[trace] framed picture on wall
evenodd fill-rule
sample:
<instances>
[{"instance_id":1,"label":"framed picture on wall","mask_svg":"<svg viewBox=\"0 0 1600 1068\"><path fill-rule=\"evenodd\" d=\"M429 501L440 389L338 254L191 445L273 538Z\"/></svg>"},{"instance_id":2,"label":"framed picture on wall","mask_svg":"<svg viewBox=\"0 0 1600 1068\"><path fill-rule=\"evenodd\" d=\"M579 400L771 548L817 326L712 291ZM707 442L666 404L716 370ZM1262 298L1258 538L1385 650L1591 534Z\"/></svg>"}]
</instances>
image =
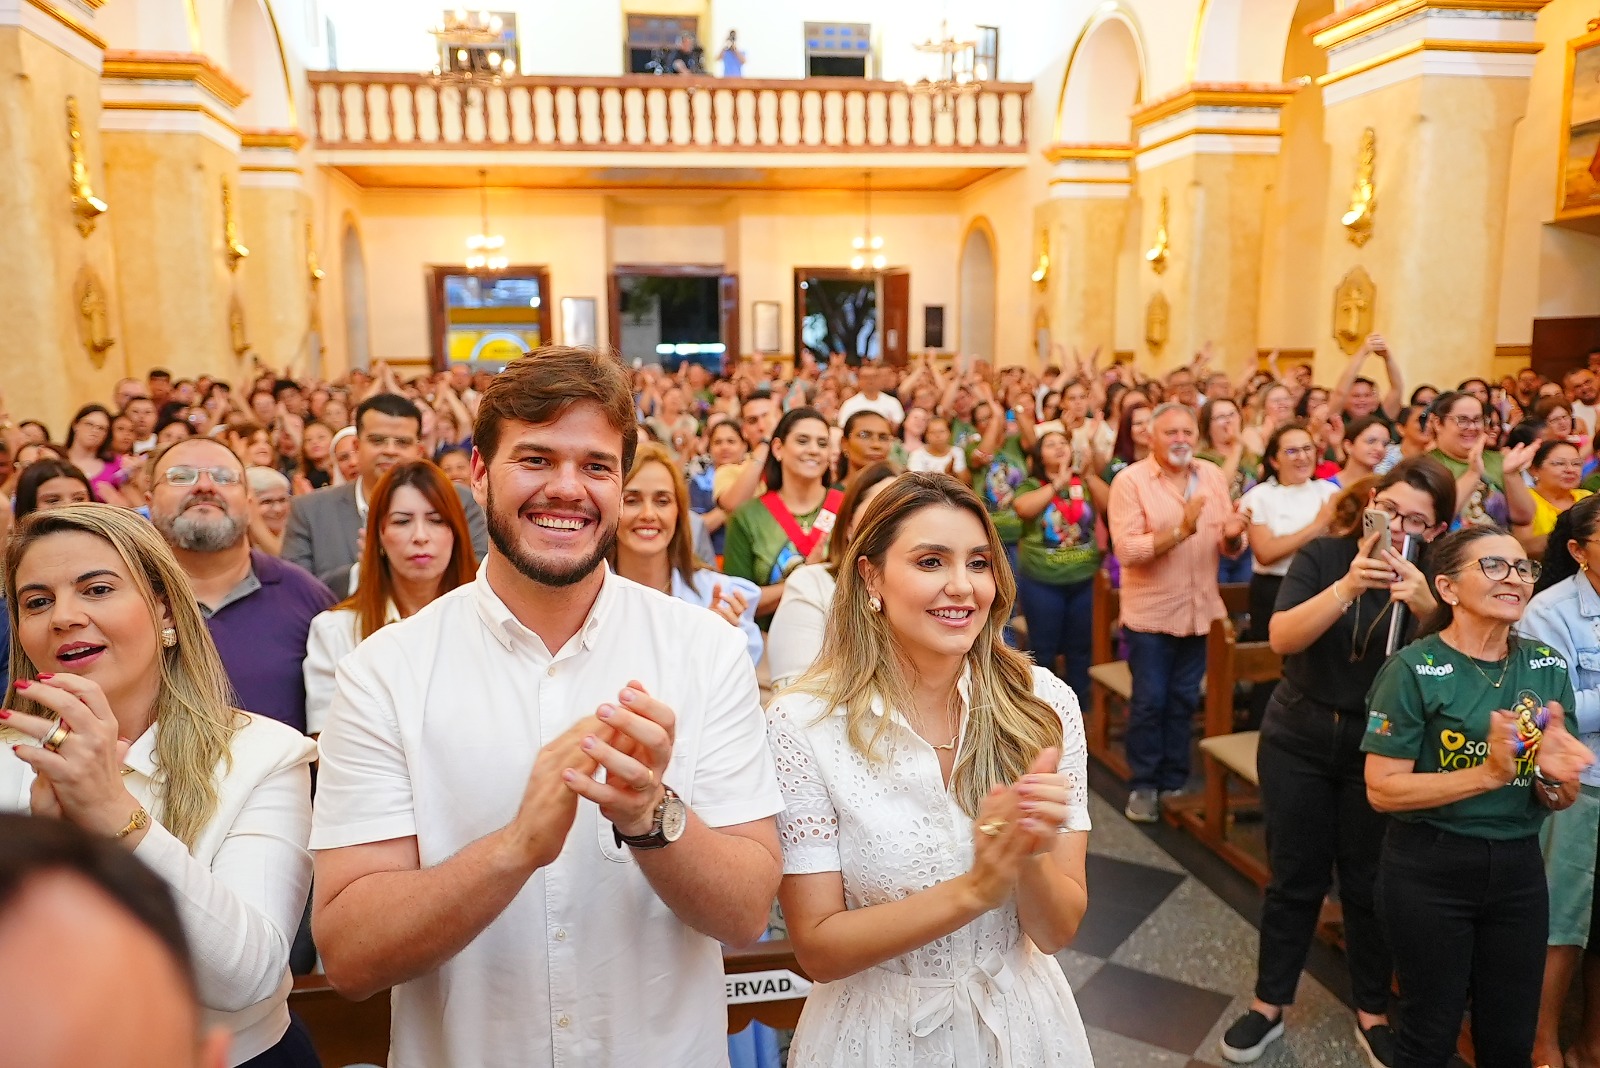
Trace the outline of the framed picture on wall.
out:
<instances>
[{"instance_id":1,"label":"framed picture on wall","mask_svg":"<svg viewBox=\"0 0 1600 1068\"><path fill-rule=\"evenodd\" d=\"M1556 218L1560 219L1600 214L1600 31L1594 31L1568 42L1567 67L1562 128L1561 174Z\"/></svg>"},{"instance_id":2,"label":"framed picture on wall","mask_svg":"<svg viewBox=\"0 0 1600 1068\"><path fill-rule=\"evenodd\" d=\"M924 305L924 348L928 350L941 350L945 348L945 309L943 305Z\"/></svg>"},{"instance_id":3,"label":"framed picture on wall","mask_svg":"<svg viewBox=\"0 0 1600 1068\"><path fill-rule=\"evenodd\" d=\"M563 297L560 302L561 308L562 340L565 345L579 347L594 347L597 342L597 298L579 297Z\"/></svg>"},{"instance_id":4,"label":"framed picture on wall","mask_svg":"<svg viewBox=\"0 0 1600 1068\"><path fill-rule=\"evenodd\" d=\"M780 328L781 306L777 301L754 301L752 305L752 326L754 337L754 351L759 354L771 354L781 352Z\"/></svg>"}]
</instances>

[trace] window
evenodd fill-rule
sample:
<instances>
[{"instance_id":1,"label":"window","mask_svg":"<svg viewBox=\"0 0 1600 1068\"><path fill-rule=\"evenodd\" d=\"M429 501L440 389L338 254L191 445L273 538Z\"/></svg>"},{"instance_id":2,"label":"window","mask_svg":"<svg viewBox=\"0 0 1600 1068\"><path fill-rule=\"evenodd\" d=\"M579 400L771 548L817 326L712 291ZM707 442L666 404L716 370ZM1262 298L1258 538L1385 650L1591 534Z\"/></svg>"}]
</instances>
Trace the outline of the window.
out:
<instances>
[{"instance_id":1,"label":"window","mask_svg":"<svg viewBox=\"0 0 1600 1068\"><path fill-rule=\"evenodd\" d=\"M978 81L997 80L999 76L998 53L998 27L978 25L977 29L976 44L974 51L974 76Z\"/></svg>"},{"instance_id":2,"label":"window","mask_svg":"<svg viewBox=\"0 0 1600 1068\"><path fill-rule=\"evenodd\" d=\"M480 29L470 43L464 38L454 43L440 42L440 69L450 71L468 71L485 75L498 73L502 70L513 71L520 69L520 60L516 31L516 14L507 12L477 12L469 16ZM464 13L460 11L445 11L440 24L448 27ZM492 29L482 28L480 15L488 15Z\"/></svg>"},{"instance_id":3,"label":"window","mask_svg":"<svg viewBox=\"0 0 1600 1068\"><path fill-rule=\"evenodd\" d=\"M869 77L871 54L871 24L806 22L804 26L806 57L806 73L808 77Z\"/></svg>"},{"instance_id":4,"label":"window","mask_svg":"<svg viewBox=\"0 0 1600 1068\"><path fill-rule=\"evenodd\" d=\"M453 267L431 268L434 296L435 366L441 369L459 363L494 370L549 341L548 275L542 268L511 268L502 273L476 273Z\"/></svg>"},{"instance_id":5,"label":"window","mask_svg":"<svg viewBox=\"0 0 1600 1068\"><path fill-rule=\"evenodd\" d=\"M628 74L656 74L671 73L674 54L677 50L680 36L686 33L694 37L698 48L698 18L693 16L664 16L635 14L627 16L627 38L625 64Z\"/></svg>"}]
</instances>

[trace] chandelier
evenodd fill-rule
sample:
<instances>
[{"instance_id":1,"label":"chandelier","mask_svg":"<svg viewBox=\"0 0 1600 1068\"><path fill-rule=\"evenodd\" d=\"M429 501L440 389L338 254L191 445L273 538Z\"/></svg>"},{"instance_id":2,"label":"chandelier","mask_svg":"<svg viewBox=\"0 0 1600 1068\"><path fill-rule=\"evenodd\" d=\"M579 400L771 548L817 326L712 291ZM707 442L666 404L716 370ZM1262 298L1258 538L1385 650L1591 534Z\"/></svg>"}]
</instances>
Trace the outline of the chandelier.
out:
<instances>
[{"instance_id":1,"label":"chandelier","mask_svg":"<svg viewBox=\"0 0 1600 1068\"><path fill-rule=\"evenodd\" d=\"M850 262L851 270L862 271L869 265L875 270L882 270L886 265L886 258L882 251L885 239L873 232L872 221L870 172L864 172L865 223L863 232L852 240L852 247L855 253Z\"/></svg>"},{"instance_id":2,"label":"chandelier","mask_svg":"<svg viewBox=\"0 0 1600 1068\"><path fill-rule=\"evenodd\" d=\"M480 193L481 231L467 239L468 255L464 263L469 270L503 271L509 264L509 258L502 252L506 241L502 235L490 233L487 206L486 170L480 169Z\"/></svg>"},{"instance_id":3,"label":"chandelier","mask_svg":"<svg viewBox=\"0 0 1600 1068\"><path fill-rule=\"evenodd\" d=\"M942 20L939 38L914 43L913 48L919 53L935 57L936 76L906 81L908 91L932 97L939 112L948 112L955 97L979 91L989 74L984 65L976 61L976 40L956 38L952 33L947 20Z\"/></svg>"},{"instance_id":4,"label":"chandelier","mask_svg":"<svg viewBox=\"0 0 1600 1068\"><path fill-rule=\"evenodd\" d=\"M447 14L444 20L428 29L437 42L441 61L431 71L436 83L448 81L464 85L485 82L498 84L502 77L509 77L517 74L517 63L503 43L504 23L502 17L485 11L474 12L458 9Z\"/></svg>"}]
</instances>

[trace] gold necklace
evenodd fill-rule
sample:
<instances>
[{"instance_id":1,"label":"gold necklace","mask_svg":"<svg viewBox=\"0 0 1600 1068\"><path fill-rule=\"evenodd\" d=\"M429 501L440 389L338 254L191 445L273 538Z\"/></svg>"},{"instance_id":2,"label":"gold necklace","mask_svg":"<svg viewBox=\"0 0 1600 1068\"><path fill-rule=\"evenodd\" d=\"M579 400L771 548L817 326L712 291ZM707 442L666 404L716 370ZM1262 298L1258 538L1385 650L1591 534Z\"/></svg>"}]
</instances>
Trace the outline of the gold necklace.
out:
<instances>
[{"instance_id":1,"label":"gold necklace","mask_svg":"<svg viewBox=\"0 0 1600 1068\"><path fill-rule=\"evenodd\" d=\"M1501 687L1508 673L1511 662L1509 651L1498 681L1492 679L1479 665L1476 659L1469 655L1469 661L1483 678L1493 687L1497 689Z\"/></svg>"}]
</instances>

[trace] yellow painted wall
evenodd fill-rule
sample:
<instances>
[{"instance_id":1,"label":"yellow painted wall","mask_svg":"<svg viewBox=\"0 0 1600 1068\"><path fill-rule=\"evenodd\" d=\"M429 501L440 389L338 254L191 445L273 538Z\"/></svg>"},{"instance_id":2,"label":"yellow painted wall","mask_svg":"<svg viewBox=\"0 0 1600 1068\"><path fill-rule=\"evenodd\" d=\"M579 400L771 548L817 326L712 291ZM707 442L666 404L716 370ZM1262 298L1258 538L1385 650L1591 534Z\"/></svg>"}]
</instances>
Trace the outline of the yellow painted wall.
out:
<instances>
[{"instance_id":1,"label":"yellow painted wall","mask_svg":"<svg viewBox=\"0 0 1600 1068\"><path fill-rule=\"evenodd\" d=\"M98 74L30 35L9 27L0 31L0 84L7 99L6 116L0 123L0 323L0 385L13 418L42 417L55 435L62 435L71 412L87 400L105 401L129 360L129 348L119 315L111 241L111 222L138 215L138 204L118 201L106 192L104 141L98 130ZM113 205L87 240L79 234L71 209L68 182L70 160L65 100L77 96L91 181L96 193ZM98 368L80 344L73 283L80 269L88 265L99 274L109 301L110 332L118 341Z\"/></svg>"},{"instance_id":2,"label":"yellow painted wall","mask_svg":"<svg viewBox=\"0 0 1600 1068\"><path fill-rule=\"evenodd\" d=\"M238 268L238 289L246 316L247 335L257 356L268 366L276 369L291 368L297 376L307 374L310 364L309 282L305 246L305 225L311 205L308 196L298 189L245 187L235 193L240 212L241 238L252 254Z\"/></svg>"},{"instance_id":3,"label":"yellow painted wall","mask_svg":"<svg viewBox=\"0 0 1600 1068\"><path fill-rule=\"evenodd\" d=\"M1527 114L1518 126L1513 143L1509 189L1505 202L1506 236L1499 291L1496 341L1502 344L1528 344L1534 318L1600 315L1600 237L1548 225L1556 205L1567 40L1585 34L1587 21L1596 16L1595 4L1586 0L1552 0L1538 16L1537 37L1546 46L1537 59L1528 92Z\"/></svg>"}]
</instances>

